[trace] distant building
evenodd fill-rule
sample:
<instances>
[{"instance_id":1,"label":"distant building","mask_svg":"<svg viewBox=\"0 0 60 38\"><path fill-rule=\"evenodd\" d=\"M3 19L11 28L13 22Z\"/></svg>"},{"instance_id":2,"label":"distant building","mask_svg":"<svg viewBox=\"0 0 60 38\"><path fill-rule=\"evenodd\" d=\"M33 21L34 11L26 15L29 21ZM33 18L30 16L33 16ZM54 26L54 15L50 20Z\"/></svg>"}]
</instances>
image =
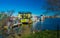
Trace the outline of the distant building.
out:
<instances>
[{"instance_id":1,"label":"distant building","mask_svg":"<svg viewBox=\"0 0 60 38\"><path fill-rule=\"evenodd\" d=\"M40 18L39 16L34 16L33 15L32 20L36 22L36 21L41 19Z\"/></svg>"}]
</instances>

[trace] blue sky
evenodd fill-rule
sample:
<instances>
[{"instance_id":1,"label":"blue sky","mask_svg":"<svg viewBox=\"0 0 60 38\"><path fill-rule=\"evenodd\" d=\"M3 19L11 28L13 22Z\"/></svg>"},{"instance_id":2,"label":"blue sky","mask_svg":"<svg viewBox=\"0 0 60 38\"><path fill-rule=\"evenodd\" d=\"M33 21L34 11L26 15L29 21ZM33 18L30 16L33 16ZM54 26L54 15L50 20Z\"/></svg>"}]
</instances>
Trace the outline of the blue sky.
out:
<instances>
[{"instance_id":1,"label":"blue sky","mask_svg":"<svg viewBox=\"0 0 60 38\"><path fill-rule=\"evenodd\" d=\"M31 14L38 15L42 14L42 12L46 11L42 9L41 9L44 4L44 0L0 0L0 11L4 11L11 10L15 10L15 14L13 15L17 15L18 13L16 12L21 11L29 11L33 13Z\"/></svg>"}]
</instances>

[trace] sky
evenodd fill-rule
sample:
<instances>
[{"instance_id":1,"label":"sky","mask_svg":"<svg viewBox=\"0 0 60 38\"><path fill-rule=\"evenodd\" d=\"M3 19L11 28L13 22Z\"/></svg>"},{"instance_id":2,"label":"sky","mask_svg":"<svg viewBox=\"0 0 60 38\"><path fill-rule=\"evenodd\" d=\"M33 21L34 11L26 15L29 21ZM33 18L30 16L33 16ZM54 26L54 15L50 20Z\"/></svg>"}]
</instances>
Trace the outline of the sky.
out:
<instances>
[{"instance_id":1,"label":"sky","mask_svg":"<svg viewBox=\"0 0 60 38\"><path fill-rule=\"evenodd\" d=\"M29 11L33 13L31 14L37 15L41 15L45 10L42 9L42 7L44 4L44 0L0 0L0 11L1 11L14 10L15 11L14 15L15 17L18 13L18 11Z\"/></svg>"}]
</instances>

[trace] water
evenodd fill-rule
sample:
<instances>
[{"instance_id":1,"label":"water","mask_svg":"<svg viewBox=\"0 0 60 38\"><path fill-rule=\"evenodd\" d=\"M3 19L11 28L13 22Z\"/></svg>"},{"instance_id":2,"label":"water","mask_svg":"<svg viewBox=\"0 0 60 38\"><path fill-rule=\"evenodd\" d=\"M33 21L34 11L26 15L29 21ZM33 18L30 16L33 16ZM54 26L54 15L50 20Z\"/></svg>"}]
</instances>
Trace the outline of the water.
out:
<instances>
[{"instance_id":1,"label":"water","mask_svg":"<svg viewBox=\"0 0 60 38\"><path fill-rule=\"evenodd\" d=\"M2 34L1 36L0 34L0 38L3 38Z\"/></svg>"},{"instance_id":2,"label":"water","mask_svg":"<svg viewBox=\"0 0 60 38\"><path fill-rule=\"evenodd\" d=\"M56 30L59 28L60 31L60 18L46 18L42 24L40 23L42 22L37 22L35 25L35 29L38 30L46 30L44 29L52 30ZM58 25L58 28L57 27Z\"/></svg>"}]
</instances>

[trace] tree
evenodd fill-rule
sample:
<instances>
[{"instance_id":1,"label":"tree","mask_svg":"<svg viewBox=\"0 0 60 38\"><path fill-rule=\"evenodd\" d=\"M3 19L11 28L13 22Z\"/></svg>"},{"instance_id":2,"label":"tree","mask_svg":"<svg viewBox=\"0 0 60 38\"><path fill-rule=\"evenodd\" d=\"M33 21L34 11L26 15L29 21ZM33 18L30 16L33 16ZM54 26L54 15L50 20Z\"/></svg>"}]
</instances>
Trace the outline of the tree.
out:
<instances>
[{"instance_id":1,"label":"tree","mask_svg":"<svg viewBox=\"0 0 60 38\"><path fill-rule=\"evenodd\" d=\"M7 13L9 16L12 16L14 12L14 10L8 10Z\"/></svg>"},{"instance_id":2,"label":"tree","mask_svg":"<svg viewBox=\"0 0 60 38\"><path fill-rule=\"evenodd\" d=\"M0 13L2 14L2 18L0 22L0 24L1 22L3 26L6 22L6 20L7 22L12 15L13 15L14 11L15 10L9 10L9 12L8 10L6 14L4 11L1 11Z\"/></svg>"},{"instance_id":3,"label":"tree","mask_svg":"<svg viewBox=\"0 0 60 38\"><path fill-rule=\"evenodd\" d=\"M48 11L48 14L51 10L52 13L53 11L55 15L60 15L60 0L46 0L46 3L44 7L42 7Z\"/></svg>"}]
</instances>

